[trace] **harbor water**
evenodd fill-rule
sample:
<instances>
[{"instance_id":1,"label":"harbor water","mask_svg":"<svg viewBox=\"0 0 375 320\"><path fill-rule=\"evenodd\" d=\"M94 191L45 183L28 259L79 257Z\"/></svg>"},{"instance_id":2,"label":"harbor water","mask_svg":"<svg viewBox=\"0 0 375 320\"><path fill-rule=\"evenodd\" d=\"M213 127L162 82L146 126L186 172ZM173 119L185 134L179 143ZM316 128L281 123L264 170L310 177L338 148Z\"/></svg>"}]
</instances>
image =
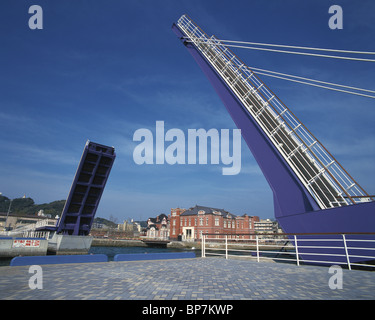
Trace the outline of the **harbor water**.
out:
<instances>
[{"instance_id":1,"label":"harbor water","mask_svg":"<svg viewBox=\"0 0 375 320\"><path fill-rule=\"evenodd\" d=\"M113 261L115 254L135 254L139 253L141 254L169 252L190 252L193 250L189 248L179 249L175 248L141 247L119 247L111 246L107 247L101 246L92 246L89 251L89 254L104 254L108 256L108 261ZM12 258L0 258L0 266L9 266ZM201 257L201 250L194 250L196 257Z\"/></svg>"},{"instance_id":2,"label":"harbor water","mask_svg":"<svg viewBox=\"0 0 375 320\"><path fill-rule=\"evenodd\" d=\"M89 251L89 254L104 254L108 256L108 261L113 261L114 256L117 254L144 254L153 253L174 252L189 252L194 251L188 248L181 249L171 248L148 247L105 247L99 246L101 247L92 246ZM201 255L201 250L194 250L197 257Z\"/></svg>"}]
</instances>

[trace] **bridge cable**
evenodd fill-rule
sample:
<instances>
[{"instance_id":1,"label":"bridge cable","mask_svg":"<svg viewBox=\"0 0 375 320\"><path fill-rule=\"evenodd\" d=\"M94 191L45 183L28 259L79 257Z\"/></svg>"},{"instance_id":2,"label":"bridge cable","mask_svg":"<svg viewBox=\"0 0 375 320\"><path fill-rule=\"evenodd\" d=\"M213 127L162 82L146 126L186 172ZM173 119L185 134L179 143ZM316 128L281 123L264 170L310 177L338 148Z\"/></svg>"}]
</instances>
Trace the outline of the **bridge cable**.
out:
<instances>
[{"instance_id":1,"label":"bridge cable","mask_svg":"<svg viewBox=\"0 0 375 320\"><path fill-rule=\"evenodd\" d=\"M245 46L236 45L228 44L222 44L227 47L231 47L247 49L254 50L266 51L282 53L311 56L322 57L336 59L351 60L356 61L375 62L375 59L359 58L343 56L320 54L304 52L293 51L264 48ZM198 42L211 44L218 45L216 44L218 43L213 40L208 40L208 41L204 39L200 40L201 39L197 39L195 40L186 40L189 42ZM314 49L319 49L320 51L320 48L316 48ZM372 53L367 53L370 54L374 54ZM218 40L216 41L220 41L222 40ZM326 49L321 49L324 50Z\"/></svg>"},{"instance_id":2,"label":"bridge cable","mask_svg":"<svg viewBox=\"0 0 375 320\"><path fill-rule=\"evenodd\" d=\"M285 48L299 49L308 50L324 51L331 52L351 53L356 54L366 54L375 55L375 52L371 51L356 51L350 50L334 49L320 48L310 47L296 46L286 45L270 44L253 42L237 41L227 40L223 40L221 39L218 41L223 42L235 43L246 44L264 46L278 47Z\"/></svg>"},{"instance_id":3,"label":"bridge cable","mask_svg":"<svg viewBox=\"0 0 375 320\"><path fill-rule=\"evenodd\" d=\"M276 75L268 73L260 72L256 72L256 74L261 75L272 77L280 79L294 82L308 85L326 89L341 92L356 95L366 97L375 99L375 96L359 93L351 91L345 90L340 89L326 86L321 85L293 79L289 79L289 78Z\"/></svg>"},{"instance_id":4,"label":"bridge cable","mask_svg":"<svg viewBox=\"0 0 375 320\"><path fill-rule=\"evenodd\" d=\"M308 82L295 80L287 78L288 77L298 79L305 80L317 83L325 84L333 86L339 87L372 93L375 93L375 91L371 90L365 89L349 86L338 84L323 81L301 77L273 71L258 68L254 67L250 67L250 69L256 71L257 74L259 74L272 77L295 82L314 86L331 90L352 94L371 98L375 98L375 96L346 90L342 90L326 86L313 84Z\"/></svg>"}]
</instances>

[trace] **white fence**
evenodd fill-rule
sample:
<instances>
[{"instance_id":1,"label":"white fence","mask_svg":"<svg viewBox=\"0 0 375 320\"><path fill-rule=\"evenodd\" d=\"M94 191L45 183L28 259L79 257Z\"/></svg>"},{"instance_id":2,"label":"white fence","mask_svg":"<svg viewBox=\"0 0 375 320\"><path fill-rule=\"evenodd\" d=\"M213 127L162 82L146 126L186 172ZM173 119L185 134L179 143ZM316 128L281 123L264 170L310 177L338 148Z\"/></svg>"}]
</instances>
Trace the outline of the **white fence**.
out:
<instances>
[{"instance_id":1,"label":"white fence","mask_svg":"<svg viewBox=\"0 0 375 320\"><path fill-rule=\"evenodd\" d=\"M14 229L10 231L6 231L0 232L0 235L4 236L19 237L27 237L44 238L48 239L50 232L48 231L36 231L37 227L38 228L49 226L52 227L56 226L57 220L55 219L45 219L34 223L25 225L21 227Z\"/></svg>"},{"instance_id":2,"label":"white fence","mask_svg":"<svg viewBox=\"0 0 375 320\"><path fill-rule=\"evenodd\" d=\"M20 230L22 231L16 231L0 232L0 236L6 237L10 237L29 238L41 238L48 239L50 234L50 232L48 231L34 231L30 230L28 231L24 231Z\"/></svg>"},{"instance_id":3,"label":"white fence","mask_svg":"<svg viewBox=\"0 0 375 320\"><path fill-rule=\"evenodd\" d=\"M265 236L253 234L247 239L234 239L233 235L230 236L222 234L207 234L202 236L202 257L207 257L208 255L223 256L227 259L231 257L240 257L253 259L258 262L268 260L294 263L298 265L303 264L314 264L331 265L338 264L347 266L350 271L354 267L366 267L375 269L375 264L369 264L375 261L375 233L357 234L300 234L296 235L284 234L278 235L274 234Z\"/></svg>"}]
</instances>

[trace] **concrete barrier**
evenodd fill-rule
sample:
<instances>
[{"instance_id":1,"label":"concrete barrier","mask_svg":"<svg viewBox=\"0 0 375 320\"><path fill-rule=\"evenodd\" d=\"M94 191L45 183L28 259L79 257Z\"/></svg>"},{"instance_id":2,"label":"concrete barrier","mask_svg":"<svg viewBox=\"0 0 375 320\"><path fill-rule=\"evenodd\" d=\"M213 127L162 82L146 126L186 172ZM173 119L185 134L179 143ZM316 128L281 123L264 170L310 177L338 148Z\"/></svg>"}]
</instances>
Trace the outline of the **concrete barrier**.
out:
<instances>
[{"instance_id":1,"label":"concrete barrier","mask_svg":"<svg viewBox=\"0 0 375 320\"><path fill-rule=\"evenodd\" d=\"M155 260L174 259L195 258L196 256L194 252L172 252L170 253L153 253L147 254L149 253L135 254L118 254L114 256L114 261L129 261L150 260Z\"/></svg>"},{"instance_id":2,"label":"concrete barrier","mask_svg":"<svg viewBox=\"0 0 375 320\"><path fill-rule=\"evenodd\" d=\"M94 255L61 255L39 256L30 256L16 257L11 260L10 266L17 266L34 265L57 264L81 263L105 262L108 262L108 257L104 254L96 254Z\"/></svg>"},{"instance_id":3,"label":"concrete barrier","mask_svg":"<svg viewBox=\"0 0 375 320\"><path fill-rule=\"evenodd\" d=\"M0 257L10 258L20 256L41 256L46 255L47 251L48 244L48 240L44 238L33 238L11 237L0 237Z\"/></svg>"}]
</instances>

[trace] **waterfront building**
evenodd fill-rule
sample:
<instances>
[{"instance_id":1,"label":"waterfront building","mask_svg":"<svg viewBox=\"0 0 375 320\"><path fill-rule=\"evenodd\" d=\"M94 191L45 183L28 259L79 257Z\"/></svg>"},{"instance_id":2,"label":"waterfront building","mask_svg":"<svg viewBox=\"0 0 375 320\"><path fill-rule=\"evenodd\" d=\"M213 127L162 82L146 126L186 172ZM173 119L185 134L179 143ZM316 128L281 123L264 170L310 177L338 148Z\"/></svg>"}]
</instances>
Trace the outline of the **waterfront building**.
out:
<instances>
[{"instance_id":1,"label":"waterfront building","mask_svg":"<svg viewBox=\"0 0 375 320\"><path fill-rule=\"evenodd\" d=\"M227 235L229 239L248 239L252 238L248 233L254 233L254 222L259 221L259 217L255 216L250 216L246 214L239 216L233 214L223 209L220 209L196 205L188 210L180 208L172 208L170 218L170 239L172 240L193 241L201 239L203 234L210 234L210 237L223 238Z\"/></svg>"},{"instance_id":2,"label":"waterfront building","mask_svg":"<svg viewBox=\"0 0 375 320\"><path fill-rule=\"evenodd\" d=\"M277 221L275 221L268 219L261 219L258 221L254 222L254 226L255 232L263 238L267 238L268 237L272 238L274 236L270 235L266 235L262 236L262 234L269 234L282 233L282 230L279 225Z\"/></svg>"},{"instance_id":3,"label":"waterfront building","mask_svg":"<svg viewBox=\"0 0 375 320\"><path fill-rule=\"evenodd\" d=\"M146 237L148 238L157 239L161 239L165 240L168 239L169 235L169 221L168 217L164 214L160 214L155 218L150 218L147 220Z\"/></svg>"}]
</instances>

